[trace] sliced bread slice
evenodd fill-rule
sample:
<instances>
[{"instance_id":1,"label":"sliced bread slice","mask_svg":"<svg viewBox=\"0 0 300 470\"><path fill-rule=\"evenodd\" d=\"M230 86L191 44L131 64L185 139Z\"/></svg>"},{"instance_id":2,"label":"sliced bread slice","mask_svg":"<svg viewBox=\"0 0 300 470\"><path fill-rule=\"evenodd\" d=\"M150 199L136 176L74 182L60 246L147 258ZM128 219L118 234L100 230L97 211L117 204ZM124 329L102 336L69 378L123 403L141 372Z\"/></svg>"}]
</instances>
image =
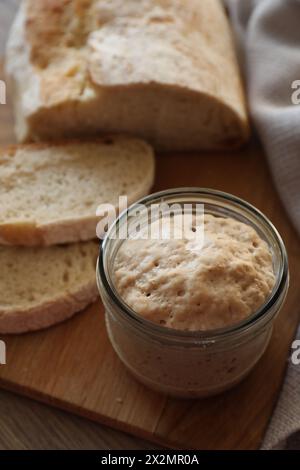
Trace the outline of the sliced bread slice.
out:
<instances>
[{"instance_id":1,"label":"sliced bread slice","mask_svg":"<svg viewBox=\"0 0 300 470\"><path fill-rule=\"evenodd\" d=\"M125 137L111 137L95 141L71 142L48 144L35 144L11 147L0 151L0 198L1 202L0 215L0 243L4 244L30 246L45 246L57 244L90 240L96 238L96 226L99 219L96 215L96 208L103 203L110 203L117 208L119 195L127 195L129 204L146 195L152 186L154 177L154 158L152 148L143 141Z\"/></svg>"},{"instance_id":2,"label":"sliced bread slice","mask_svg":"<svg viewBox=\"0 0 300 470\"><path fill-rule=\"evenodd\" d=\"M42 248L0 247L0 333L4 334L11 333L20 333L45 328L67 319L97 299L98 295L97 291L95 271L98 248L98 242L84 242L75 244Z\"/></svg>"}]
</instances>

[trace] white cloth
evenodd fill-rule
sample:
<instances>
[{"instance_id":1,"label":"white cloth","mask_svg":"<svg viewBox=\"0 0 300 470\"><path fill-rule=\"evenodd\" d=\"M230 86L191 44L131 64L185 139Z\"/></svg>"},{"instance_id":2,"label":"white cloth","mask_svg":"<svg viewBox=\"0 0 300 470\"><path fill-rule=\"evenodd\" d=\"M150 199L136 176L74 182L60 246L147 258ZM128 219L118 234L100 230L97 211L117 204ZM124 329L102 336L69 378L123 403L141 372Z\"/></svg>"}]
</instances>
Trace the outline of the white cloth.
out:
<instances>
[{"instance_id":1,"label":"white cloth","mask_svg":"<svg viewBox=\"0 0 300 470\"><path fill-rule=\"evenodd\" d=\"M300 365L294 365L290 363L288 368L288 372L284 382L283 388L270 424L263 442L262 449L300 449ZM300 328L297 335L297 339L300 339Z\"/></svg>"},{"instance_id":2,"label":"white cloth","mask_svg":"<svg viewBox=\"0 0 300 470\"><path fill-rule=\"evenodd\" d=\"M300 0L224 0L229 12L236 37L247 87L248 99L251 115L266 152L273 177L279 194L293 224L300 234L300 105L292 103L293 82L300 79ZM284 386L276 409L265 438L263 448L300 448L300 366L289 366Z\"/></svg>"}]
</instances>

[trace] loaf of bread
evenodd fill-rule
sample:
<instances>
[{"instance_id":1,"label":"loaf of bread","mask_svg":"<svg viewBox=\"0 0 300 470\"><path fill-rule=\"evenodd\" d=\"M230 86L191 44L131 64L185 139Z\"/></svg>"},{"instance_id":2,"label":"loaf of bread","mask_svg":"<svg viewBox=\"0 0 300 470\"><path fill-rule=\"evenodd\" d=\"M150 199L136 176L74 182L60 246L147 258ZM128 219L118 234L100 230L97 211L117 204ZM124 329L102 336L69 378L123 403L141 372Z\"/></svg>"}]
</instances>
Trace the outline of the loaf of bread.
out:
<instances>
[{"instance_id":1,"label":"loaf of bread","mask_svg":"<svg viewBox=\"0 0 300 470\"><path fill-rule=\"evenodd\" d=\"M98 242L84 242L82 243L44 248L0 247L0 334L21 333L48 327L64 320L81 310L97 299L97 289L95 277L96 261L98 250Z\"/></svg>"},{"instance_id":2,"label":"loaf of bread","mask_svg":"<svg viewBox=\"0 0 300 470\"><path fill-rule=\"evenodd\" d=\"M223 7L218 0L24 0L13 25L8 43L6 67L13 84L16 115L16 132L19 142L98 135L103 132L120 132L145 138L158 149L167 150L229 149L240 146L248 137L248 121L243 92L230 29Z\"/></svg>"},{"instance_id":3,"label":"loaf of bread","mask_svg":"<svg viewBox=\"0 0 300 470\"><path fill-rule=\"evenodd\" d=\"M95 212L100 204L112 204L118 210L120 195L127 195L129 204L146 195L152 186L154 175L154 162L153 151L149 145L139 140L120 137L113 137L94 141L58 143L48 144L42 143L22 145L0 150L0 198L1 202L0 219L0 243L4 244L30 246L40 246L90 240L96 238L96 227L99 220Z\"/></svg>"}]
</instances>

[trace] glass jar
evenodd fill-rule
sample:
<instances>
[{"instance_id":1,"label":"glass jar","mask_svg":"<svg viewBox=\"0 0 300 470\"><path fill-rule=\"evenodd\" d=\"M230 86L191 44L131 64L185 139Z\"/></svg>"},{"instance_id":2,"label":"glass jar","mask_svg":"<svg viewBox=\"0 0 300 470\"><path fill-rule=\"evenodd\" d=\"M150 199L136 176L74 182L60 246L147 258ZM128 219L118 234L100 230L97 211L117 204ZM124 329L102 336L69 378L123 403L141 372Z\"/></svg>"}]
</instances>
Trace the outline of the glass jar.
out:
<instances>
[{"instance_id":1,"label":"glass jar","mask_svg":"<svg viewBox=\"0 0 300 470\"><path fill-rule=\"evenodd\" d=\"M117 252L124 240L110 238L110 231L102 243L97 269L97 278L100 294L105 308L107 331L113 347L121 360L133 375L148 387L170 395L185 397L201 397L219 393L237 384L248 374L262 356L269 342L272 332L273 322L284 302L288 288L289 279L287 254L283 241L274 226L263 214L250 204L234 196L215 190L196 188L179 188L153 194L139 201L149 209L152 204L166 203L171 204L203 204L205 213L236 219L253 227L261 238L266 241L272 254L275 277L275 285L268 299L259 309L241 322L222 329L203 331L185 331L168 328L145 319L131 309L118 294L113 282L114 262ZM110 230L120 229L127 222L129 232L132 221L136 224L136 203L120 215Z\"/></svg>"}]
</instances>

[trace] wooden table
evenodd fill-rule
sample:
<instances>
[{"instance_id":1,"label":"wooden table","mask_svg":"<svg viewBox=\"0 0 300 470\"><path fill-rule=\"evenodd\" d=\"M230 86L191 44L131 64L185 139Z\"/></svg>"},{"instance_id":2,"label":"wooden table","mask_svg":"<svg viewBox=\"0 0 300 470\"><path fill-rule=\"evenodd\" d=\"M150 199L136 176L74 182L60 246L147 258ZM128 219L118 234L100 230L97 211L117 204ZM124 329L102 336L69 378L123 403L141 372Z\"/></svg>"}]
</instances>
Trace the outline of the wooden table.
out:
<instances>
[{"instance_id":1,"label":"wooden table","mask_svg":"<svg viewBox=\"0 0 300 470\"><path fill-rule=\"evenodd\" d=\"M105 427L32 401L0 390L0 414L1 418L0 431L0 449L155 449L153 445ZM20 0L0 0L0 57L3 56L8 29ZM5 113L5 109L1 109L1 113Z\"/></svg>"},{"instance_id":2,"label":"wooden table","mask_svg":"<svg viewBox=\"0 0 300 470\"><path fill-rule=\"evenodd\" d=\"M18 398L0 390L0 410L1 414L0 439L0 448L17 448L34 449L59 448L78 449L82 448L101 449L155 449L152 445L74 416L44 406L23 398ZM270 363L268 356L264 356L264 366L258 370L254 383L259 383L267 377L272 377L272 398L268 403L269 395L260 395L264 398L262 407L252 406L251 417L253 440L246 439L247 448L258 446L280 386L290 341L298 320L299 291L293 285L288 309L292 314L280 323L268 354L273 359ZM290 250L292 272L299 274L300 251L297 239L284 214L281 210L279 201L270 183L270 177L259 148L256 144L243 151L244 160L232 155L233 162L231 179L238 181L242 173L244 177L239 185L235 185L236 193L253 203L253 188L243 183L251 173L257 175L257 184L260 189L260 202L269 201L268 209L280 231L284 231ZM178 186L178 183L193 181L195 185L209 181L211 186L230 192L230 180L222 178L222 174L227 174L228 161L224 155L214 155L214 162L219 169L219 173L211 173L212 169L211 165L203 165L202 172L195 172L195 179L191 179L186 170L180 176L180 180L172 178L172 186ZM0 0L0 46L0 53L3 54L3 44L11 18L19 0ZM0 106L0 143L9 143L13 140L12 123L8 107ZM161 188L165 182L161 180L168 171L168 160L160 160L160 170L157 176L157 188ZM280 360L280 367L275 370L279 372L274 374L273 360L274 352ZM172 406L165 410L165 415L171 418L172 429L174 408ZM285 334L286 342L279 341L281 333ZM19 370L16 366L17 380L21 379ZM231 425L225 412L224 422ZM205 420L211 420L210 409ZM193 423L189 420L190 429L194 432ZM246 401L241 404L242 409L248 401L248 396ZM244 433L250 434L247 427ZM232 410L232 402L228 410ZM173 162L176 167L176 158ZM268 204L263 204L264 209Z\"/></svg>"}]
</instances>

